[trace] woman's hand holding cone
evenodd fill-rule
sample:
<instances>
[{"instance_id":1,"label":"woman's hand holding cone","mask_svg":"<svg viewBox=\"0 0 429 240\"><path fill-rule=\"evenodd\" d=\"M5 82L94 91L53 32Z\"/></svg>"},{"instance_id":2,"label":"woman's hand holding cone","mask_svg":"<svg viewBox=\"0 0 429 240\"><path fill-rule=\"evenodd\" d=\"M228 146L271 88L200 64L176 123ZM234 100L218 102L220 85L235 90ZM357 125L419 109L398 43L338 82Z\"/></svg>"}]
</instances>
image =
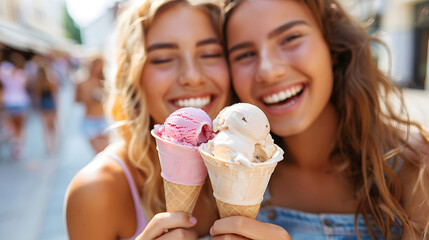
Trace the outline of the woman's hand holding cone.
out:
<instances>
[{"instance_id":1,"label":"woman's hand holding cone","mask_svg":"<svg viewBox=\"0 0 429 240\"><path fill-rule=\"evenodd\" d=\"M217 220L212 227L209 234L213 236L213 240L230 239L252 239L257 240L261 239L280 240L291 240L291 238L285 229L279 226L273 224L261 222L250 218L239 216L233 216Z\"/></svg>"},{"instance_id":2,"label":"woman's hand holding cone","mask_svg":"<svg viewBox=\"0 0 429 240\"><path fill-rule=\"evenodd\" d=\"M197 239L199 234L193 229L191 229L197 222L196 218L186 213L182 212L164 212L155 215L148 224L145 229L136 239L137 240L155 239L159 240L176 239L178 240L183 239Z\"/></svg>"}]
</instances>

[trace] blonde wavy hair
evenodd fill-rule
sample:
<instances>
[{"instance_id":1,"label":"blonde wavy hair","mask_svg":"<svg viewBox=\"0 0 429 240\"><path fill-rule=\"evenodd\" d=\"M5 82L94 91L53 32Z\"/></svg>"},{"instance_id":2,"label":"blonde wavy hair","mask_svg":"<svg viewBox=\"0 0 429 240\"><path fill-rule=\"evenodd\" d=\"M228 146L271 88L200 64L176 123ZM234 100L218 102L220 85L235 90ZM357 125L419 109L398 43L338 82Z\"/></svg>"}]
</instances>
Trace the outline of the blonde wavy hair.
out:
<instances>
[{"instance_id":1,"label":"blonde wavy hair","mask_svg":"<svg viewBox=\"0 0 429 240\"><path fill-rule=\"evenodd\" d=\"M413 196L418 192L423 193L423 202L413 202L414 206L421 205L429 206L429 197L428 168L421 159L411 158L404 153L406 148L421 158L421 154L409 144L412 129L417 129L424 141L429 144L429 137L427 131L418 123L409 120L401 90L382 72L378 68L372 57L371 48L371 42L379 40L369 35L364 27L348 15L341 7L336 0L296 0L308 7L317 23L330 49L334 62L333 70L334 76L333 92L330 101L335 108L339 118L335 148L331 155L333 159L340 159L335 165L339 171L345 172L353 185L359 203L356 210L356 221L359 214L363 215L367 226L373 238L377 238L372 226L375 225L389 240L392 236L391 229L395 227L410 232L416 231L422 233L422 239L428 239L429 219L424 229L418 229L417 225L411 220L402 203L404 190L397 174L399 168L405 163L409 164L415 167L418 176L412 192ZM226 1L224 32L229 18L236 8L244 0ZM392 99L399 99L400 110L390 104ZM360 239L357 223L355 220L356 233ZM401 222L402 226L398 226L397 220Z\"/></svg>"},{"instance_id":2,"label":"blonde wavy hair","mask_svg":"<svg viewBox=\"0 0 429 240\"><path fill-rule=\"evenodd\" d=\"M126 154L131 163L141 171L145 179L142 195L142 203L146 216L150 220L155 214L165 210L163 183L160 173L160 167L155 142L150 133L153 123L149 111L149 107L145 101L147 89L143 89L141 82L142 70L146 60L145 36L148 28L159 12L178 4L184 4L202 9L211 17L214 29L218 32L220 38L222 23L222 8L218 0L133 0L129 2L120 14L117 27L117 70L116 77L107 88L108 95L106 108L112 119L116 128L118 137L126 143Z\"/></svg>"}]
</instances>

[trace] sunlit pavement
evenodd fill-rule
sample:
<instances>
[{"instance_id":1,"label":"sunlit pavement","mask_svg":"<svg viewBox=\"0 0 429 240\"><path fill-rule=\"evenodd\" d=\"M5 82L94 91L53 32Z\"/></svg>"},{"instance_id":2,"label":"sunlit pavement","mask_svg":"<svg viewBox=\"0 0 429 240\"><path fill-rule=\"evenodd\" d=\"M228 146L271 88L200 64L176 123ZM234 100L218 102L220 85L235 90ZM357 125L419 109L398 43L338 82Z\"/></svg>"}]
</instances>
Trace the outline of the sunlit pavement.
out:
<instances>
[{"instance_id":1,"label":"sunlit pavement","mask_svg":"<svg viewBox=\"0 0 429 240\"><path fill-rule=\"evenodd\" d=\"M83 108L73 102L73 86L64 86L61 93L60 110L59 115L61 142L57 153L50 156L44 155L43 135L41 122L38 116L32 113L27 121L25 151L23 159L16 161L4 158L5 152L0 153L3 157L0 161L0 239L27 240L46 240L67 239L63 211L64 196L68 184L77 171L93 158L93 153L85 138L81 135L80 124L83 114ZM429 128L429 92L414 90L405 90L406 101L411 114L411 118L419 121Z\"/></svg>"}]
</instances>

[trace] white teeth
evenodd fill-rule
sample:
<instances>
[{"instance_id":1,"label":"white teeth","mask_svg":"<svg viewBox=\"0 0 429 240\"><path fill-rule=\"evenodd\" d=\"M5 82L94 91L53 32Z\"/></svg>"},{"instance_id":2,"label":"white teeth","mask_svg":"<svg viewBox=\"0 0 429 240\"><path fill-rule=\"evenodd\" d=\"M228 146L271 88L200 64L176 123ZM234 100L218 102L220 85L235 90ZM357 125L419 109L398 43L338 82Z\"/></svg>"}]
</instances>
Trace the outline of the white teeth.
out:
<instances>
[{"instance_id":1,"label":"white teeth","mask_svg":"<svg viewBox=\"0 0 429 240\"><path fill-rule=\"evenodd\" d=\"M288 93L286 93L283 91L279 93L279 98L282 99L286 99L287 98L289 91L288 92Z\"/></svg>"},{"instance_id":2,"label":"white teeth","mask_svg":"<svg viewBox=\"0 0 429 240\"><path fill-rule=\"evenodd\" d=\"M210 103L211 99L210 96L206 96L208 97L198 98L182 99L175 101L175 105L177 105L181 107L188 107L201 108L206 106Z\"/></svg>"},{"instance_id":3,"label":"white teeth","mask_svg":"<svg viewBox=\"0 0 429 240\"><path fill-rule=\"evenodd\" d=\"M286 90L267 96L263 98L264 103L269 104L273 104L284 101L285 100L289 98L294 96L303 89L303 85L299 85Z\"/></svg>"}]
</instances>

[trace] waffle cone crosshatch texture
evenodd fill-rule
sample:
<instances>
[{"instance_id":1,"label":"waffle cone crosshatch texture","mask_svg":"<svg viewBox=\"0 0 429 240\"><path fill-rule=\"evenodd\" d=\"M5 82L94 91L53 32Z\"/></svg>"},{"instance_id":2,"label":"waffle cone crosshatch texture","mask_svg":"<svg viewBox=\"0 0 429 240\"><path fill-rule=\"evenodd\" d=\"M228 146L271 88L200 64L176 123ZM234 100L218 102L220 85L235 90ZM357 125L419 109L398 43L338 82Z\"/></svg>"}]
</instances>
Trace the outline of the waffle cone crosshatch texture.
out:
<instances>
[{"instance_id":1,"label":"waffle cone crosshatch texture","mask_svg":"<svg viewBox=\"0 0 429 240\"><path fill-rule=\"evenodd\" d=\"M239 205L229 204L216 199L216 201L219 213L221 218L223 218L231 216L244 216L250 218L255 219L258 214L260 208L260 204L250 205Z\"/></svg>"},{"instance_id":2,"label":"waffle cone crosshatch texture","mask_svg":"<svg viewBox=\"0 0 429 240\"><path fill-rule=\"evenodd\" d=\"M167 212L177 212L182 211L187 213L192 214L194 208L203 185L194 186L190 186L173 183L168 181L164 179L164 187L166 202Z\"/></svg>"}]
</instances>

